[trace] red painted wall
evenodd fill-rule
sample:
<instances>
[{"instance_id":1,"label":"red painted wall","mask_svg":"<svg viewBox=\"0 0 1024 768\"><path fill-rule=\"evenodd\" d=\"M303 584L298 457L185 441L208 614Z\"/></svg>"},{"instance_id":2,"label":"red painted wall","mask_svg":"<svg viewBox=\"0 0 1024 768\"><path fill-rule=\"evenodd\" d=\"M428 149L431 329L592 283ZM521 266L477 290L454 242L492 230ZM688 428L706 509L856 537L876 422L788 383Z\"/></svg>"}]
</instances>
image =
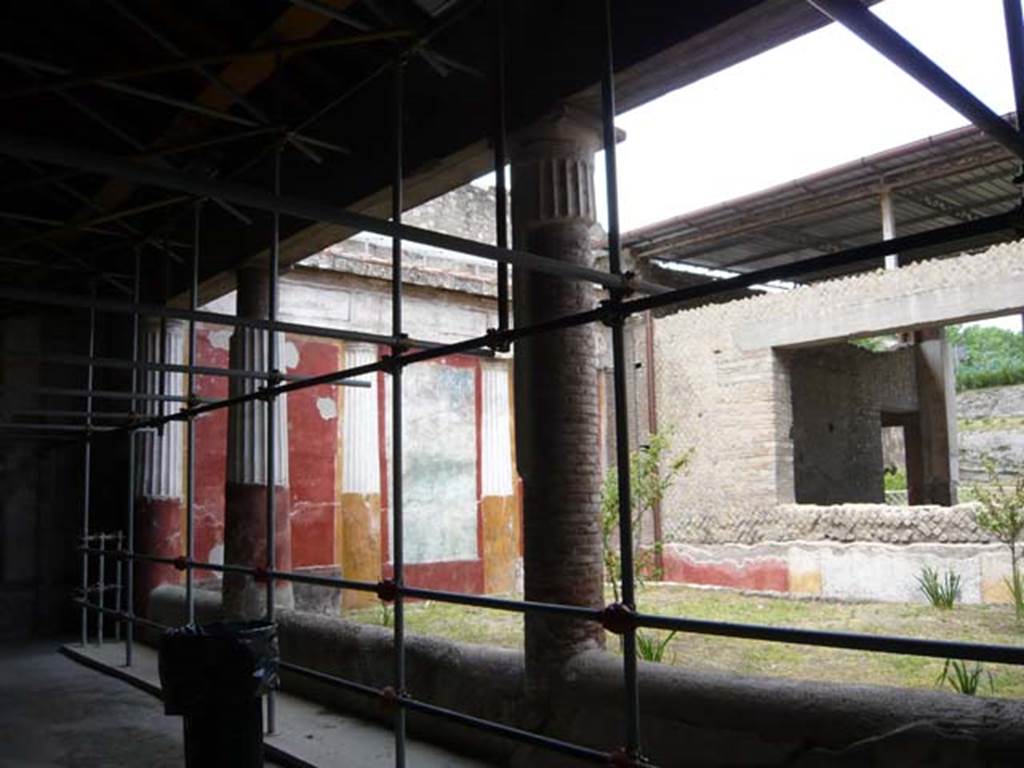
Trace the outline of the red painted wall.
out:
<instances>
[{"instance_id":1,"label":"red painted wall","mask_svg":"<svg viewBox=\"0 0 1024 768\"><path fill-rule=\"evenodd\" d=\"M289 467L293 566L331 565L334 561L336 464L339 437L336 387L323 385L294 391L288 395ZM343 366L339 346L331 342L307 340L300 337L288 337L288 341L298 349L299 365L287 371L291 374L312 375L337 370ZM325 419L317 405L322 398L326 412L336 415ZM330 411L328 400L336 410Z\"/></svg>"},{"instance_id":2,"label":"red painted wall","mask_svg":"<svg viewBox=\"0 0 1024 768\"><path fill-rule=\"evenodd\" d=\"M322 415L317 401L324 399L337 406L335 387L323 385L288 394L289 460L289 494L291 517L292 565L298 567L334 564L337 455L340 437L338 417L325 402L328 419ZM207 561L215 547L222 546L226 474L227 410L219 410L196 420L196 483L195 516L196 558ZM419 586L475 593L483 592L484 585L482 560L470 560L407 565L407 582ZM298 354L298 366L287 369L289 374L312 375L340 369L344 363L339 344L289 335L286 343L294 345ZM230 330L200 324L197 330L197 365L228 367ZM228 396L228 380L223 377L197 375L197 395L206 398L222 398ZM387 456L381 455L382 500L382 550L386 562L388 521ZM474 357L446 357L445 364L475 368L479 365ZM479 467L480 402L477 391L477 462ZM382 454L385 444L383 410L380 421ZM378 388L383 409L391 406L383 401L384 386ZM391 576L391 565L385 565L383 576ZM215 574L198 572L203 578ZM285 349L281 359L288 360Z\"/></svg>"},{"instance_id":3,"label":"red painted wall","mask_svg":"<svg viewBox=\"0 0 1024 768\"><path fill-rule=\"evenodd\" d=\"M194 525L196 558L208 562L214 547L223 545L223 527L226 477L227 411L222 408L198 418L195 423L196 434L195 519ZM229 364L227 341L230 332L222 328L200 325L197 329L197 342L196 359L198 365L227 368ZM228 396L228 378L216 376L200 375L196 377L196 392L199 397L220 399ZM196 571L199 578L214 577L212 572Z\"/></svg>"}]
</instances>

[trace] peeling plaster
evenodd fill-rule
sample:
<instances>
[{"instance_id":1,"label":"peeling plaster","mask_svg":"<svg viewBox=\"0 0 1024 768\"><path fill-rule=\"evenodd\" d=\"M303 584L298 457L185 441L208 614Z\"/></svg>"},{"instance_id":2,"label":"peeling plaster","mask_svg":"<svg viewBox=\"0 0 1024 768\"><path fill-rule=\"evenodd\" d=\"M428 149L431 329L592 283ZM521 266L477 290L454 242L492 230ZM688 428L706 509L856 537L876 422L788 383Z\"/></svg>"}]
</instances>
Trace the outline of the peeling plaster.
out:
<instances>
[{"instance_id":1,"label":"peeling plaster","mask_svg":"<svg viewBox=\"0 0 1024 768\"><path fill-rule=\"evenodd\" d=\"M337 406L335 400L329 397L319 397L316 402L317 408L322 419L326 421L337 417Z\"/></svg>"},{"instance_id":2,"label":"peeling plaster","mask_svg":"<svg viewBox=\"0 0 1024 768\"><path fill-rule=\"evenodd\" d=\"M282 348L284 365L288 369L293 369L299 366L300 361L300 357L298 349L295 343L290 341L285 341Z\"/></svg>"},{"instance_id":3,"label":"peeling plaster","mask_svg":"<svg viewBox=\"0 0 1024 768\"><path fill-rule=\"evenodd\" d=\"M209 342L212 347L216 349L226 350L226 351L230 349L230 340L233 332L229 330L217 330L215 331L211 331L208 335Z\"/></svg>"}]
</instances>

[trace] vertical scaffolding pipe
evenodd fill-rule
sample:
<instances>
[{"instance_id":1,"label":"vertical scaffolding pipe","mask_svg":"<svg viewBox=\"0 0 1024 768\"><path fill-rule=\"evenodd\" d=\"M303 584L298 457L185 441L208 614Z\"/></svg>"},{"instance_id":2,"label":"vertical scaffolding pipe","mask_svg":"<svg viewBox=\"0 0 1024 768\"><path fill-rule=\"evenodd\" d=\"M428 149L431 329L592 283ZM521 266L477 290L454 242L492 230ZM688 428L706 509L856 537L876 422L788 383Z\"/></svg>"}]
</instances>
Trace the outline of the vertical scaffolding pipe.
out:
<instances>
[{"instance_id":1,"label":"vertical scaffolding pipe","mask_svg":"<svg viewBox=\"0 0 1024 768\"><path fill-rule=\"evenodd\" d=\"M108 539L106 535L101 533L97 538L99 546L98 560L97 601L99 608L97 613L96 628L96 638L98 647L104 644L105 615L104 611L105 607L106 576L105 572L106 562L106 558L105 551Z\"/></svg>"},{"instance_id":2,"label":"vertical scaffolding pipe","mask_svg":"<svg viewBox=\"0 0 1024 768\"><path fill-rule=\"evenodd\" d=\"M402 352L402 238L396 233L392 239L392 326L393 344L391 350L393 365L391 369L392 389L392 548L393 580L399 588L404 585L403 472L402 369L398 362ZM403 76L404 56L399 56L394 63L394 161L392 187L392 219L395 224L401 224L403 203ZM400 588L394 598L394 661L395 691L401 697L405 691L404 603ZM405 768L406 717L404 707L396 706L394 714L395 748L395 768Z\"/></svg>"},{"instance_id":3,"label":"vertical scaffolding pipe","mask_svg":"<svg viewBox=\"0 0 1024 768\"><path fill-rule=\"evenodd\" d=\"M92 393L94 386L94 367L92 361L95 356L95 333L96 311L93 303L89 310L87 384L85 433L83 468L82 542L86 549L90 547L91 479L92 437L91 433L92 421ZM82 586L83 600L89 601L89 553L83 550L82 559ZM87 645L88 633L88 609L83 605L81 612L81 643L83 648ZM90 292L94 303L96 298L96 285L92 282Z\"/></svg>"},{"instance_id":4,"label":"vertical scaffolding pipe","mask_svg":"<svg viewBox=\"0 0 1024 768\"><path fill-rule=\"evenodd\" d=\"M136 431L133 429L128 432L128 496L126 530L127 567L126 576L126 592L125 601L128 618L125 630L125 665L131 668L133 661L134 631L134 578L135 562L134 558L135 544L135 495ZM137 391L138 377L139 316L138 309L140 298L140 253L137 247L134 254L131 326L131 357L132 363L130 377L131 398L129 407L132 418L136 417L136 400L134 396Z\"/></svg>"},{"instance_id":5,"label":"vertical scaffolding pipe","mask_svg":"<svg viewBox=\"0 0 1024 768\"><path fill-rule=\"evenodd\" d=\"M616 451L622 602L631 611L636 611L633 545L632 511L624 333L624 317L618 315L611 322L616 442ZM610 0L605 0L603 9L605 58L602 76L601 98L608 213L608 239L609 269L614 275L622 274L617 182L613 44ZM636 657L636 628L628 628L623 634L623 647L626 738L626 752L632 759L640 756L639 696ZM611 291L612 305L622 302L622 290Z\"/></svg>"},{"instance_id":6,"label":"vertical scaffolding pipe","mask_svg":"<svg viewBox=\"0 0 1024 768\"><path fill-rule=\"evenodd\" d=\"M193 560L194 558L194 515L196 463L195 458L196 441L194 416L189 414L186 420L186 444L188 453L186 467L186 522L185 539L187 624L193 624L195 620ZM197 201L194 208L193 225L193 250L190 275L189 310L196 313L198 298L198 269L200 253L200 233L202 201ZM189 408L195 403L196 324L194 314L188 320L188 394Z\"/></svg>"},{"instance_id":7,"label":"vertical scaffolding pipe","mask_svg":"<svg viewBox=\"0 0 1024 768\"><path fill-rule=\"evenodd\" d=\"M275 470L276 426L276 396L272 388L276 383L278 352L275 325L277 316L280 228L280 215L275 211L272 215L272 241L269 255L268 272L267 385L266 412L266 566L269 571L276 569L276 549L275 544L276 522L276 481ZM275 621L275 580L268 576L266 583L266 617L269 622ZM273 156L273 187L275 196L279 196L281 189L281 160L282 146L278 145ZM267 723L267 734L274 734L276 725L276 703L274 692L270 691L266 700Z\"/></svg>"},{"instance_id":8,"label":"vertical scaffolding pipe","mask_svg":"<svg viewBox=\"0 0 1024 768\"><path fill-rule=\"evenodd\" d=\"M496 23L496 62L495 66L496 84L496 98L494 144L494 167L496 179L495 202L496 243L499 248L508 248L508 226L506 170L507 158L507 97L505 0L494 0ZM509 316L508 265L500 261L497 265L497 293L498 331L504 331L509 329Z\"/></svg>"},{"instance_id":9,"label":"vertical scaffolding pipe","mask_svg":"<svg viewBox=\"0 0 1024 768\"><path fill-rule=\"evenodd\" d=\"M120 530L116 532L115 543L116 551L117 555L115 561L115 579L114 606L119 614L122 610L123 564L120 556L123 544L123 534ZM121 638L121 620L119 616L114 625L114 635L115 641L119 642Z\"/></svg>"},{"instance_id":10,"label":"vertical scaffolding pipe","mask_svg":"<svg viewBox=\"0 0 1024 768\"><path fill-rule=\"evenodd\" d=\"M1024 18L1022 18L1021 0L1003 0L1005 23L1015 100L1018 134L1024 137Z\"/></svg>"}]
</instances>

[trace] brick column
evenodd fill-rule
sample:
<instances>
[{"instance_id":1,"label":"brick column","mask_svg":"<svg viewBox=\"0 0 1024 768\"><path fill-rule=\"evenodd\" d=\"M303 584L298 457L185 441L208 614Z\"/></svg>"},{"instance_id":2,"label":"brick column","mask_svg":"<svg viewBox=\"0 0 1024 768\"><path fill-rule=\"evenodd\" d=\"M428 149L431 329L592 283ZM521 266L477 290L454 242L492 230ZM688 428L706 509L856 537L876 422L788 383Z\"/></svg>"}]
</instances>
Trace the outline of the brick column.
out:
<instances>
[{"instance_id":1,"label":"brick column","mask_svg":"<svg viewBox=\"0 0 1024 768\"><path fill-rule=\"evenodd\" d=\"M229 409L228 421L227 470L224 531L225 563L262 567L266 566L267 474L266 438L267 406L262 400L253 400ZM276 501L275 540L277 570L291 570L291 543L289 518L287 397L278 397L276 403L276 443L273 457ZM224 610L229 618L261 618L266 610L265 585L246 575L226 573L223 583ZM261 330L237 327L232 335L230 345L230 367L255 371L266 371L269 333ZM264 319L267 315L268 287L265 270L243 269L238 273L237 316ZM266 382L260 379L232 378L228 394L233 397L263 387ZM287 607L294 605L292 585L286 581L277 581L275 599L277 604ZM278 334L278 360L283 359L284 334Z\"/></svg>"},{"instance_id":2,"label":"brick column","mask_svg":"<svg viewBox=\"0 0 1024 768\"><path fill-rule=\"evenodd\" d=\"M135 518L135 548L138 553L173 558L183 554L182 528L184 485L184 424L178 420L166 424L159 430L140 432L137 446ZM148 363L184 364L187 326L183 321L166 320L162 327L159 318L148 318L142 323L140 343L141 360ZM157 586L181 582L181 574L173 566L139 561L135 565L134 612L146 616L149 596ZM141 372L141 393L179 396L185 395L185 374L146 369ZM142 399L139 406L143 417L155 417L175 413L183 407L184 403Z\"/></svg>"},{"instance_id":3,"label":"brick column","mask_svg":"<svg viewBox=\"0 0 1024 768\"><path fill-rule=\"evenodd\" d=\"M587 326L534 337L515 343L514 384L516 458L523 482L524 586L526 600L600 607L603 603L603 573L599 519L600 459L595 330ZM593 160L600 143L599 126L564 112L534 126L517 138L513 164L513 228L516 247L547 257L591 266L590 230L595 221ZM528 694L541 698L563 663L578 652L603 646L603 630L595 623L526 614L525 631ZM516 269L513 290L515 321L519 326L590 309L597 299L591 285Z\"/></svg>"}]
</instances>

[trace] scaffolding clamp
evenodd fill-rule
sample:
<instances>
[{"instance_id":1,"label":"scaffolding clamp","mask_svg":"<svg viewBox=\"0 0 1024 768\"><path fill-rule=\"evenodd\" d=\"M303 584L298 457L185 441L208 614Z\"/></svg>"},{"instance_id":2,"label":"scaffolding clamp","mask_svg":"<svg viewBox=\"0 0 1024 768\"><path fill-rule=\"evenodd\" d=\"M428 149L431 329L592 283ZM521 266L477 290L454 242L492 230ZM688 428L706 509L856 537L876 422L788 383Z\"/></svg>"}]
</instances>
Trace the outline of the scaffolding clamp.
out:
<instances>
[{"instance_id":1,"label":"scaffolding clamp","mask_svg":"<svg viewBox=\"0 0 1024 768\"><path fill-rule=\"evenodd\" d=\"M630 607L621 603L611 603L601 613L600 621L604 629L614 634L623 635L636 629L638 625L635 613Z\"/></svg>"},{"instance_id":2,"label":"scaffolding clamp","mask_svg":"<svg viewBox=\"0 0 1024 768\"><path fill-rule=\"evenodd\" d=\"M507 330L500 330L496 328L487 328L485 335L485 346L496 352L509 352L511 345L507 337Z\"/></svg>"},{"instance_id":3,"label":"scaffolding clamp","mask_svg":"<svg viewBox=\"0 0 1024 768\"><path fill-rule=\"evenodd\" d=\"M268 583L270 579L268 571L264 566L258 566L253 569L252 574L253 581L257 583Z\"/></svg>"},{"instance_id":4,"label":"scaffolding clamp","mask_svg":"<svg viewBox=\"0 0 1024 768\"><path fill-rule=\"evenodd\" d=\"M625 321L625 313L621 308L621 303L617 295L611 298L603 299L600 303L600 307L602 311L600 322L607 327L621 327Z\"/></svg>"},{"instance_id":5,"label":"scaffolding clamp","mask_svg":"<svg viewBox=\"0 0 1024 768\"><path fill-rule=\"evenodd\" d=\"M380 693L382 708L385 712L390 714L395 712L400 706L402 695L392 686L386 686L380 689Z\"/></svg>"},{"instance_id":6,"label":"scaffolding clamp","mask_svg":"<svg viewBox=\"0 0 1024 768\"><path fill-rule=\"evenodd\" d=\"M377 583L376 593L378 598L382 601L387 602L393 602L397 597L399 593L399 589L397 583L392 579L384 579Z\"/></svg>"},{"instance_id":7,"label":"scaffolding clamp","mask_svg":"<svg viewBox=\"0 0 1024 768\"><path fill-rule=\"evenodd\" d=\"M188 560L184 556L180 556L174 559L173 564L176 570L181 571L185 571L188 567Z\"/></svg>"}]
</instances>

